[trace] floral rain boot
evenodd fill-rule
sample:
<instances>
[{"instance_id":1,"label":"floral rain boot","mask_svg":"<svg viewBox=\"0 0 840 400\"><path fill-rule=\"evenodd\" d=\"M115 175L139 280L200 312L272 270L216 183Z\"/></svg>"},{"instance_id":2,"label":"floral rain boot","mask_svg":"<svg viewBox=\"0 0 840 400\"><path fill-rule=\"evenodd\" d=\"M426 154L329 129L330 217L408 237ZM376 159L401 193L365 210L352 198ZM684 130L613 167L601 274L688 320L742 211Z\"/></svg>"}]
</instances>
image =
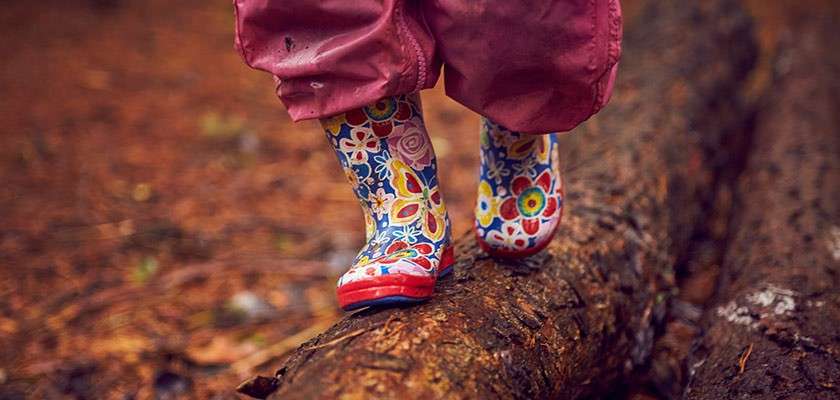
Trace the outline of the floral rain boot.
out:
<instances>
[{"instance_id":1,"label":"floral rain boot","mask_svg":"<svg viewBox=\"0 0 840 400\"><path fill-rule=\"evenodd\" d=\"M357 255L352 266L338 281L337 293L340 305L346 311L368 306L386 306L417 302L427 299L432 295L437 278L449 272L454 259L450 239L450 223L438 185L436 160L430 139L425 129L419 95L406 95L382 99L374 104L320 121L364 210L367 242Z\"/></svg>"},{"instance_id":2,"label":"floral rain boot","mask_svg":"<svg viewBox=\"0 0 840 400\"><path fill-rule=\"evenodd\" d=\"M494 257L507 258L518 258L530 256L540 251L550 242L562 216L563 196L563 187L559 169L559 149L555 134L532 135L513 132L482 117L482 126L480 139L481 162L475 225L478 242L483 250Z\"/></svg>"}]
</instances>

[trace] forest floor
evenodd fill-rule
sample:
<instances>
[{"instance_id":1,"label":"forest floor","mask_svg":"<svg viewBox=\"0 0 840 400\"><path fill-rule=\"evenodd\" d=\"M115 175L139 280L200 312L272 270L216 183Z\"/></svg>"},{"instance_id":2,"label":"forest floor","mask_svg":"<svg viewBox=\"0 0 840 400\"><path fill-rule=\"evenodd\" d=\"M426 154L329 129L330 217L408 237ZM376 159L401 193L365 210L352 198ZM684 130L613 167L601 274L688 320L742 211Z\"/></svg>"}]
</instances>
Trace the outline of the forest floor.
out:
<instances>
[{"instance_id":1,"label":"forest floor","mask_svg":"<svg viewBox=\"0 0 840 400\"><path fill-rule=\"evenodd\" d=\"M270 76L246 68L233 49L233 21L230 1L188 1L54 0L6 4L0 15L0 39L8 55L0 64L0 211L0 398L124 398L125 393L137 398L236 398L232 388L256 372L267 374L287 352L342 317L333 292L336 277L345 270L363 240L363 216L316 122L292 123L274 94ZM441 181L457 238L471 227L478 165L478 117L444 96L441 84L423 94L426 117L441 167ZM779 26L794 10L814 7L839 8L830 1L781 1L772 6L751 0L765 61L771 57ZM624 1L628 30L641 0ZM770 73L761 67L753 80L755 86L765 85Z\"/></svg>"}]
</instances>

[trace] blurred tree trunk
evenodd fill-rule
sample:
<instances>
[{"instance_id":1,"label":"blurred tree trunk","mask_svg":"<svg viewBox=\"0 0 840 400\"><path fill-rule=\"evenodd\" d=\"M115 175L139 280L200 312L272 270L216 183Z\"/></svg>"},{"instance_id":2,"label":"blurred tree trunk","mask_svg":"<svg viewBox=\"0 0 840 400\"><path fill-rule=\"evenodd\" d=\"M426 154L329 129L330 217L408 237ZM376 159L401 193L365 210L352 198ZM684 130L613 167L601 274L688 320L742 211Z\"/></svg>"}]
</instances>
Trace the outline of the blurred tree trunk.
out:
<instances>
[{"instance_id":1,"label":"blurred tree trunk","mask_svg":"<svg viewBox=\"0 0 840 400\"><path fill-rule=\"evenodd\" d=\"M840 90L840 55L837 51L836 30L829 19L812 16L795 29L782 46L776 65L777 78L759 115L750 158L742 179L732 238L722 268L716 307L709 309L704 319L705 336L692 357L692 378L685 396L690 399L785 398L840 399L840 229Z\"/></svg>"},{"instance_id":2,"label":"blurred tree trunk","mask_svg":"<svg viewBox=\"0 0 840 400\"><path fill-rule=\"evenodd\" d=\"M655 326L673 286L672 267L675 259L685 250L692 232L706 212L703 205L713 191L720 145L727 135L738 130L745 114L735 95L756 58L749 20L733 0L688 1L654 1L626 36L624 56L616 94L607 110L565 139L567 189L566 218L548 251L517 264L490 260L478 249L471 235L458 241L455 276L443 279L433 300L413 308L363 311L348 317L295 351L274 377L247 382L239 389L246 393L280 399L309 398L575 398L600 393L625 372L648 359Z\"/></svg>"}]
</instances>

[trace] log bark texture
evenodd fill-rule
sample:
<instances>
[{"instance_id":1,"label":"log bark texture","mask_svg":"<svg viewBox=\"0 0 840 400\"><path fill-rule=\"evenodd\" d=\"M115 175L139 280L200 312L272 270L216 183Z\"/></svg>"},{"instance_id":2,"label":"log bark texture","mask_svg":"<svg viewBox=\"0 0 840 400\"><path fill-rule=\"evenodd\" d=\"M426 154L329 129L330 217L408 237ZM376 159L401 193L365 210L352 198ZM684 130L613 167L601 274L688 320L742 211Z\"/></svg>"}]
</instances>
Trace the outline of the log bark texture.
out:
<instances>
[{"instance_id":1,"label":"log bark texture","mask_svg":"<svg viewBox=\"0 0 840 400\"><path fill-rule=\"evenodd\" d=\"M734 98L755 58L749 20L733 0L688 1L654 1L627 34L616 97L602 114L562 141L566 147L567 208L564 222L548 250L523 262L507 263L485 257L470 234L457 242L455 275L441 280L433 300L412 308L362 311L348 317L295 351L273 378L252 381L241 390L278 399L318 398L575 398L599 393L629 369L648 359L656 320L673 285L672 266L679 253L685 249L694 226L704 217L703 200L712 192L716 167L711 149L718 147L729 133L738 129L743 113Z\"/></svg>"},{"instance_id":2,"label":"log bark texture","mask_svg":"<svg viewBox=\"0 0 840 400\"><path fill-rule=\"evenodd\" d=\"M836 45L836 31L829 19L812 16L790 34L776 63L776 80L758 117L758 122L752 141L752 153L739 184L739 202L732 228L733 236L724 259L716 304L704 318L705 333L691 360L692 377L684 396L690 399L779 398L840 399L840 200L840 60Z\"/></svg>"}]
</instances>

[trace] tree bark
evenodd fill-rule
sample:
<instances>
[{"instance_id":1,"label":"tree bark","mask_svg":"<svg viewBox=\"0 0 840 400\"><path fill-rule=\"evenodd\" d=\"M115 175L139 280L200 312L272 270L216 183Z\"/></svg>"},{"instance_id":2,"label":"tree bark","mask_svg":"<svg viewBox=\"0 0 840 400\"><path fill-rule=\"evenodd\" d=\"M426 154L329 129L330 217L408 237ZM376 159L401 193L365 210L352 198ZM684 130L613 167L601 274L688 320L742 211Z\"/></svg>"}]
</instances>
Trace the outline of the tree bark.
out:
<instances>
[{"instance_id":1,"label":"tree bark","mask_svg":"<svg viewBox=\"0 0 840 400\"><path fill-rule=\"evenodd\" d=\"M655 322L673 285L672 266L679 253L686 248L694 226L703 218L705 201L713 190L717 154L711 151L742 124L743 109L734 99L755 58L749 20L733 0L690 1L654 1L626 36L623 60L616 95L603 113L563 140L566 147L567 208L562 226L546 252L517 263L494 261L479 251L471 234L457 242L455 275L441 280L433 300L412 308L361 311L344 319L323 334L299 347L273 377L247 382L240 391L275 398L575 398L599 393L624 373L649 357Z\"/></svg>"},{"instance_id":2,"label":"tree bark","mask_svg":"<svg viewBox=\"0 0 840 400\"><path fill-rule=\"evenodd\" d=\"M733 236L724 259L716 304L704 318L705 334L691 359L692 377L684 396L689 399L776 398L840 399L840 212L840 59L836 47L836 30L829 19L811 16L789 36L776 63L777 76L766 105L759 114L750 158L739 185L739 208L732 226Z\"/></svg>"}]
</instances>

